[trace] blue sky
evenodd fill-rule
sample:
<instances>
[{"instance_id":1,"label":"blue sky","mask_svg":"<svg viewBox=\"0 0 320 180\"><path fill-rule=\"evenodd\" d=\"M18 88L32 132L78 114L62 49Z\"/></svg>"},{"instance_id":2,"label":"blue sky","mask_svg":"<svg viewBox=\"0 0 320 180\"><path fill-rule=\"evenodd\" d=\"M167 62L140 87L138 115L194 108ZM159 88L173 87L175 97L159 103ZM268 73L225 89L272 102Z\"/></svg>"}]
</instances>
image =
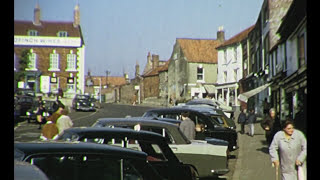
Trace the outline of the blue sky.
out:
<instances>
[{"instance_id":1,"label":"blue sky","mask_svg":"<svg viewBox=\"0 0 320 180\"><path fill-rule=\"evenodd\" d=\"M142 72L147 61L147 56L148 52L159 55L161 60L167 60L170 58L176 38L191 38L216 39L216 33L219 26L223 26L225 31L225 37L228 39L238 33L255 23L261 8L263 0L14 0L14 20L33 20L33 10L38 1L41 9L41 19L48 21L73 21L73 9L78 2L80 6L80 22L86 47L86 59L85 68L86 72L90 69L93 75L105 75L106 70L111 71L111 76L122 76L124 71L129 73L129 77L133 79L136 61L140 66L140 71Z\"/></svg>"}]
</instances>

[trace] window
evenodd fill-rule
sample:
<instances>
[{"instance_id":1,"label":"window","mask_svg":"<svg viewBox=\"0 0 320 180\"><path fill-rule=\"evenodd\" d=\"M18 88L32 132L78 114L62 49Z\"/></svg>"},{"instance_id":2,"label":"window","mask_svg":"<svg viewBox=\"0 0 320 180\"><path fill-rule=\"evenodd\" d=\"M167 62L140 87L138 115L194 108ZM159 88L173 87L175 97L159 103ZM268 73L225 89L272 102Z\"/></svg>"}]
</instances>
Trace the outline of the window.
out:
<instances>
[{"instance_id":1,"label":"window","mask_svg":"<svg viewBox=\"0 0 320 180\"><path fill-rule=\"evenodd\" d=\"M39 34L37 30L28 30L28 36L39 36Z\"/></svg>"},{"instance_id":2,"label":"window","mask_svg":"<svg viewBox=\"0 0 320 180\"><path fill-rule=\"evenodd\" d=\"M238 69L234 69L234 81L236 82L237 81Z\"/></svg>"},{"instance_id":3,"label":"window","mask_svg":"<svg viewBox=\"0 0 320 180\"><path fill-rule=\"evenodd\" d=\"M204 71L202 66L198 66L200 67L197 67L197 80L199 81L203 81L204 79Z\"/></svg>"},{"instance_id":4,"label":"window","mask_svg":"<svg viewBox=\"0 0 320 180\"><path fill-rule=\"evenodd\" d=\"M68 33L65 31L59 31L57 34L58 37L68 37Z\"/></svg>"},{"instance_id":5,"label":"window","mask_svg":"<svg viewBox=\"0 0 320 180\"><path fill-rule=\"evenodd\" d=\"M71 53L67 55L67 71L75 71L76 69L76 54L73 54L72 50L69 52Z\"/></svg>"},{"instance_id":6,"label":"window","mask_svg":"<svg viewBox=\"0 0 320 180\"><path fill-rule=\"evenodd\" d=\"M227 50L224 50L224 63L227 64Z\"/></svg>"},{"instance_id":7,"label":"window","mask_svg":"<svg viewBox=\"0 0 320 180\"><path fill-rule=\"evenodd\" d=\"M50 54L50 65L49 70L53 71L57 71L61 70L59 68L59 54L56 53L56 50L53 50L53 53Z\"/></svg>"},{"instance_id":8,"label":"window","mask_svg":"<svg viewBox=\"0 0 320 180\"><path fill-rule=\"evenodd\" d=\"M227 71L224 71L224 82L227 82Z\"/></svg>"},{"instance_id":9,"label":"window","mask_svg":"<svg viewBox=\"0 0 320 180\"><path fill-rule=\"evenodd\" d=\"M29 62L27 70L37 70L36 67L36 60L37 56L33 51L31 48L29 58Z\"/></svg>"},{"instance_id":10,"label":"window","mask_svg":"<svg viewBox=\"0 0 320 180\"><path fill-rule=\"evenodd\" d=\"M303 66L304 64L305 66L305 39L304 34L303 34L299 36L298 39L298 59L299 57L298 62L298 66L299 68Z\"/></svg>"},{"instance_id":11,"label":"window","mask_svg":"<svg viewBox=\"0 0 320 180\"><path fill-rule=\"evenodd\" d=\"M237 48L235 46L234 51L234 55L233 53L234 57L234 62L238 61L237 60L237 56L238 56L237 52Z\"/></svg>"}]
</instances>

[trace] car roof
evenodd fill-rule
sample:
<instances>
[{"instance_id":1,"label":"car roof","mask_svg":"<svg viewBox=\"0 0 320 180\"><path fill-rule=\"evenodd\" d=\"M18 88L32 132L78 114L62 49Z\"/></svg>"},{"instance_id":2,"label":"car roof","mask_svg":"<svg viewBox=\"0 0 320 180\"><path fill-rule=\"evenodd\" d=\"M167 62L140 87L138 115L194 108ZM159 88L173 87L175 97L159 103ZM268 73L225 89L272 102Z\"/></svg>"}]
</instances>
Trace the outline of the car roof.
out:
<instances>
[{"instance_id":1,"label":"car roof","mask_svg":"<svg viewBox=\"0 0 320 180\"><path fill-rule=\"evenodd\" d=\"M124 128L110 128L92 127L73 127L75 128L70 128L65 130L64 132L67 133L69 132L88 136L92 135L96 137L109 135L113 137L117 137L121 138L122 137L126 137L133 138L139 140L147 140L160 141L165 142L165 140L160 134L148 131L144 131L144 130L137 131L132 129Z\"/></svg>"},{"instance_id":2,"label":"car roof","mask_svg":"<svg viewBox=\"0 0 320 180\"><path fill-rule=\"evenodd\" d=\"M43 171L36 166L26 162L22 161L20 161L14 160L14 179L35 180L33 179L42 180L48 180L48 178Z\"/></svg>"},{"instance_id":3,"label":"car roof","mask_svg":"<svg viewBox=\"0 0 320 180\"><path fill-rule=\"evenodd\" d=\"M145 159L147 155L146 153L133 150L120 147L110 146L110 145L90 143L78 142L55 141L35 141L31 142L14 142L14 148L17 149L24 154L25 157L34 154L64 154L62 153L70 154L68 153L77 154L101 154L122 157L129 157L137 159L137 158L141 159Z\"/></svg>"}]
</instances>

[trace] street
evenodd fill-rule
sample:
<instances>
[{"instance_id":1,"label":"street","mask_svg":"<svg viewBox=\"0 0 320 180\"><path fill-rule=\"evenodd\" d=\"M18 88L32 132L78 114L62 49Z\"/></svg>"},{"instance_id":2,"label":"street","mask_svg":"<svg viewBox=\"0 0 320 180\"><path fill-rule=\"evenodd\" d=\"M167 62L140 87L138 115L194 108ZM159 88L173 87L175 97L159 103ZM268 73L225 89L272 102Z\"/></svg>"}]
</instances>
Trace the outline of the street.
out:
<instances>
[{"instance_id":1,"label":"street","mask_svg":"<svg viewBox=\"0 0 320 180\"><path fill-rule=\"evenodd\" d=\"M255 124L255 136L251 137L246 134L238 134L239 149L235 151L231 152L231 157L229 160L229 166L230 172L223 176L215 179L221 179L246 180L257 180L255 179L266 180L275 179L275 170L271 166L270 158L268 152L268 148L265 143L264 132L261 128L259 122ZM103 104L103 107L95 112L78 112L72 111L69 115L73 121L75 127L81 127L90 126L99 118L110 117L141 116L145 111L157 107L137 106L114 104ZM23 121L14 127L14 141L30 141L39 139L41 130L38 129L38 125L33 122L29 123ZM239 132L239 124L237 127L237 132Z\"/></svg>"}]
</instances>

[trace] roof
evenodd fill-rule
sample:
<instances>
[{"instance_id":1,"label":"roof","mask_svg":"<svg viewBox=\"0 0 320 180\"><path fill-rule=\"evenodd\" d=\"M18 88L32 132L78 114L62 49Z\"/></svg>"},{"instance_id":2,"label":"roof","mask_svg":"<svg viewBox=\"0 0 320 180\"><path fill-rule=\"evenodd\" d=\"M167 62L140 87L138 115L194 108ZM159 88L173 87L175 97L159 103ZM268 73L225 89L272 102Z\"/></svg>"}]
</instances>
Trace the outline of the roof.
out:
<instances>
[{"instance_id":1,"label":"roof","mask_svg":"<svg viewBox=\"0 0 320 180\"><path fill-rule=\"evenodd\" d=\"M67 31L68 35L68 37L81 37L81 31L80 26L75 27L73 26L73 22L51 21L41 21L41 25L34 25L32 21L25 21L15 20L14 23L14 35L28 36L28 30L37 30L39 34L39 36L52 36L57 37L57 33L60 31Z\"/></svg>"},{"instance_id":2,"label":"roof","mask_svg":"<svg viewBox=\"0 0 320 180\"><path fill-rule=\"evenodd\" d=\"M143 75L143 77L155 76L159 74L161 72L168 71L168 65L170 60L166 61L165 61L164 65L159 66L156 68L150 71Z\"/></svg>"},{"instance_id":3,"label":"roof","mask_svg":"<svg viewBox=\"0 0 320 180\"><path fill-rule=\"evenodd\" d=\"M251 26L239 33L232 37L228 40L224 42L224 43L217 47L217 49L221 48L241 42L243 40L248 37L249 32L251 32L251 30L256 26L254 25Z\"/></svg>"},{"instance_id":4,"label":"roof","mask_svg":"<svg viewBox=\"0 0 320 180\"><path fill-rule=\"evenodd\" d=\"M99 86L100 84L100 78L101 80L101 85L106 85L107 83L111 85L118 86L123 85L127 83L125 77L117 76L107 76L109 77L103 76L91 76L90 78L93 82L92 81L94 87L95 86ZM89 78L89 76L86 76L86 82Z\"/></svg>"},{"instance_id":5,"label":"roof","mask_svg":"<svg viewBox=\"0 0 320 180\"><path fill-rule=\"evenodd\" d=\"M218 40L212 39L191 39L177 38L176 42L180 44L181 49L188 62L201 63L216 63L218 62L216 46L217 47L222 43Z\"/></svg>"},{"instance_id":6,"label":"roof","mask_svg":"<svg viewBox=\"0 0 320 180\"><path fill-rule=\"evenodd\" d=\"M146 157L146 153L136 151L129 149L118 147L102 144L87 143L79 142L74 142L54 141L56 142L51 141L45 142L47 141L40 141L38 142L15 142L14 144L14 148L20 150L25 156L25 157L31 154L44 153L54 153L52 154L58 153L60 154L64 152L67 153L79 153L84 154L88 153L89 154L102 153L106 155L112 155L112 156L116 155L118 156L133 157L145 159Z\"/></svg>"}]
</instances>

